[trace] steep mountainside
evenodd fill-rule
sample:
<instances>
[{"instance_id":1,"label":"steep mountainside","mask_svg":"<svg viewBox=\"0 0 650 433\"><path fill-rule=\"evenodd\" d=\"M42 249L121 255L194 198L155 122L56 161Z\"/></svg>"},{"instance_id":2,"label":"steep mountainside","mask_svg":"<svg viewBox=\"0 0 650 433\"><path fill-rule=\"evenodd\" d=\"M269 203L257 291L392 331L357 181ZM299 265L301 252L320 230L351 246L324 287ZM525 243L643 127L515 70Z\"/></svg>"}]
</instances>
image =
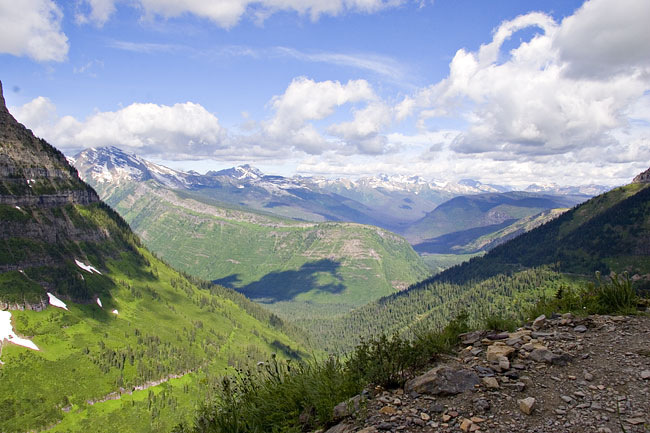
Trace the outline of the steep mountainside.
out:
<instances>
[{"instance_id":1,"label":"steep mountainside","mask_svg":"<svg viewBox=\"0 0 650 433\"><path fill-rule=\"evenodd\" d=\"M500 230L523 218L531 217L549 209L564 208L571 207L580 202L586 200L587 196L559 196L546 194L514 191L503 193L491 193L456 197L440 205L420 220L410 226L406 232L406 237L415 245L434 242L441 236L457 233L459 238L455 245L461 246L473 238L463 237L463 232L473 229L477 229L474 238Z\"/></svg>"},{"instance_id":2,"label":"steep mountainside","mask_svg":"<svg viewBox=\"0 0 650 433\"><path fill-rule=\"evenodd\" d=\"M328 222L320 223L302 222L225 205L188 190L170 188L154 178L134 169L135 164L124 165L121 161L132 156L125 154L118 161L114 150L85 151L75 158L82 174L99 192L131 225L149 247L172 265L187 272L234 288L286 317L319 317L339 314L378 298L403 289L428 275L426 266L403 238L380 228L352 223ZM258 176L251 168L245 172L233 170L243 176Z\"/></svg>"},{"instance_id":3,"label":"steep mountainside","mask_svg":"<svg viewBox=\"0 0 650 433\"><path fill-rule=\"evenodd\" d=\"M439 236L478 227L489 227L513 222L518 219L535 215L545 210L572 206L587 198L582 196L558 196L535 193L513 191L504 193L490 193L474 195L468 195L456 197L440 205L425 217L411 226L407 231L407 235L411 240L426 239L430 240Z\"/></svg>"},{"instance_id":4,"label":"steep mountainside","mask_svg":"<svg viewBox=\"0 0 650 433\"><path fill-rule=\"evenodd\" d=\"M91 187L82 182L62 154L15 121L5 107L0 87L1 202L0 207L0 338L0 431L15 432L49 429L53 431L144 432L169 431L173 425L191 416L194 405L208 396L213 382L229 366L266 359L273 352L284 358L299 356L302 347L286 335L302 338L299 332L232 290L188 279L152 256L116 213L101 201Z\"/></svg>"},{"instance_id":5,"label":"steep mountainside","mask_svg":"<svg viewBox=\"0 0 650 433\"><path fill-rule=\"evenodd\" d=\"M569 209L563 208L545 210L537 214L518 219L513 222L507 221L501 224L473 228L439 236L430 240L426 240L415 245L414 249L422 254L454 254L460 256L485 252L523 233L527 232L548 222L560 215Z\"/></svg>"}]
</instances>

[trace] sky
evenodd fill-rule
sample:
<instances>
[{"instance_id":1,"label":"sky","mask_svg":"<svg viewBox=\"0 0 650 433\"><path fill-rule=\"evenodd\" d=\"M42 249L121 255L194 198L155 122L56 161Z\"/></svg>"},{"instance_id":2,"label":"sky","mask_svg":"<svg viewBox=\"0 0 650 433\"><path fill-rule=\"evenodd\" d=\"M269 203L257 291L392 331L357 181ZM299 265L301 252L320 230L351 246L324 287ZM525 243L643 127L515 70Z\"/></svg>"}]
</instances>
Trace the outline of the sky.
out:
<instances>
[{"instance_id":1,"label":"sky","mask_svg":"<svg viewBox=\"0 0 650 433\"><path fill-rule=\"evenodd\" d=\"M69 156L89 147L115 146L174 168L202 172L248 163L270 174L357 178L382 173L455 181L469 177L483 182L524 187L533 183L621 185L650 167L650 1L644 0L241 0L0 0L0 78L9 110L21 122Z\"/></svg>"}]
</instances>

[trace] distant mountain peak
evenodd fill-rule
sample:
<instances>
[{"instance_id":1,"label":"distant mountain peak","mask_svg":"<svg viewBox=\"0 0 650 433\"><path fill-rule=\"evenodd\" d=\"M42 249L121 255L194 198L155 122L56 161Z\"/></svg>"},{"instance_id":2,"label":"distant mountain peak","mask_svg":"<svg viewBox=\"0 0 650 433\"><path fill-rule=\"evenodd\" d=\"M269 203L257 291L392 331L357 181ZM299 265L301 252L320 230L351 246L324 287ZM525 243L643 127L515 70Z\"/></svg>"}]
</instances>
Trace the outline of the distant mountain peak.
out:
<instances>
[{"instance_id":1,"label":"distant mountain peak","mask_svg":"<svg viewBox=\"0 0 650 433\"><path fill-rule=\"evenodd\" d=\"M633 179L633 183L650 183L650 167L649 169L643 172L638 175Z\"/></svg>"},{"instance_id":2,"label":"distant mountain peak","mask_svg":"<svg viewBox=\"0 0 650 433\"><path fill-rule=\"evenodd\" d=\"M212 176L225 176L239 180L254 180L259 179L265 176L263 172L256 168L248 164L240 165L231 168L218 171L215 172L213 171L206 173Z\"/></svg>"}]
</instances>

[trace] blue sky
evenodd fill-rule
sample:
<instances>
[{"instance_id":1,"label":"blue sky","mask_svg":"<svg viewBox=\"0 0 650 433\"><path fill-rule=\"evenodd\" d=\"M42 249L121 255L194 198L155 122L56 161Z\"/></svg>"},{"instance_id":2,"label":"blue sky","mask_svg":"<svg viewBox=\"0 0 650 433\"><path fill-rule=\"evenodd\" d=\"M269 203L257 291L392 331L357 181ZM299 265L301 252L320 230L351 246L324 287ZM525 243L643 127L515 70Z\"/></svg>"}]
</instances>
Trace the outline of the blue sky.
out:
<instances>
[{"instance_id":1,"label":"blue sky","mask_svg":"<svg viewBox=\"0 0 650 433\"><path fill-rule=\"evenodd\" d=\"M391 0L234 0L215 2L196 0L20 0L0 0L0 76L8 106L15 117L70 156L85 147L114 145L176 168L204 171L248 162L270 173L357 177L377 173L416 174L429 178L457 180L463 178L525 186L531 183L588 184L622 184L650 165L650 31L646 29L650 11L650 2L634 0L547 1Z\"/></svg>"}]
</instances>

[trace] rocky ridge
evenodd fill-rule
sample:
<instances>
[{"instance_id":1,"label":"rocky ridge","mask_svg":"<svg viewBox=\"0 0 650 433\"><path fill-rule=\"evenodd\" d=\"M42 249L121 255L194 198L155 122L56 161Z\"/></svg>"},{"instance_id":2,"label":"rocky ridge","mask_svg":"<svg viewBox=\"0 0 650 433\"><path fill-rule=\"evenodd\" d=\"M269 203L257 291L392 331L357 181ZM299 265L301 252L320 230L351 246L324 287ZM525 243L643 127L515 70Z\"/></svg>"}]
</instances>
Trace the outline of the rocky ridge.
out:
<instances>
[{"instance_id":1,"label":"rocky ridge","mask_svg":"<svg viewBox=\"0 0 650 433\"><path fill-rule=\"evenodd\" d=\"M643 172L638 175L633 179L633 183L650 183L650 167L649 169Z\"/></svg>"},{"instance_id":2,"label":"rocky ridge","mask_svg":"<svg viewBox=\"0 0 650 433\"><path fill-rule=\"evenodd\" d=\"M390 390L374 388L336 407L334 413L341 421L325 433L428 432L498 432L502 433L535 432L599 432L650 432L650 316L591 316L579 318L566 314L547 319L543 316L512 333L478 331L462 335L462 347L455 356L446 357L432 369L406 383L404 389Z\"/></svg>"}]
</instances>

